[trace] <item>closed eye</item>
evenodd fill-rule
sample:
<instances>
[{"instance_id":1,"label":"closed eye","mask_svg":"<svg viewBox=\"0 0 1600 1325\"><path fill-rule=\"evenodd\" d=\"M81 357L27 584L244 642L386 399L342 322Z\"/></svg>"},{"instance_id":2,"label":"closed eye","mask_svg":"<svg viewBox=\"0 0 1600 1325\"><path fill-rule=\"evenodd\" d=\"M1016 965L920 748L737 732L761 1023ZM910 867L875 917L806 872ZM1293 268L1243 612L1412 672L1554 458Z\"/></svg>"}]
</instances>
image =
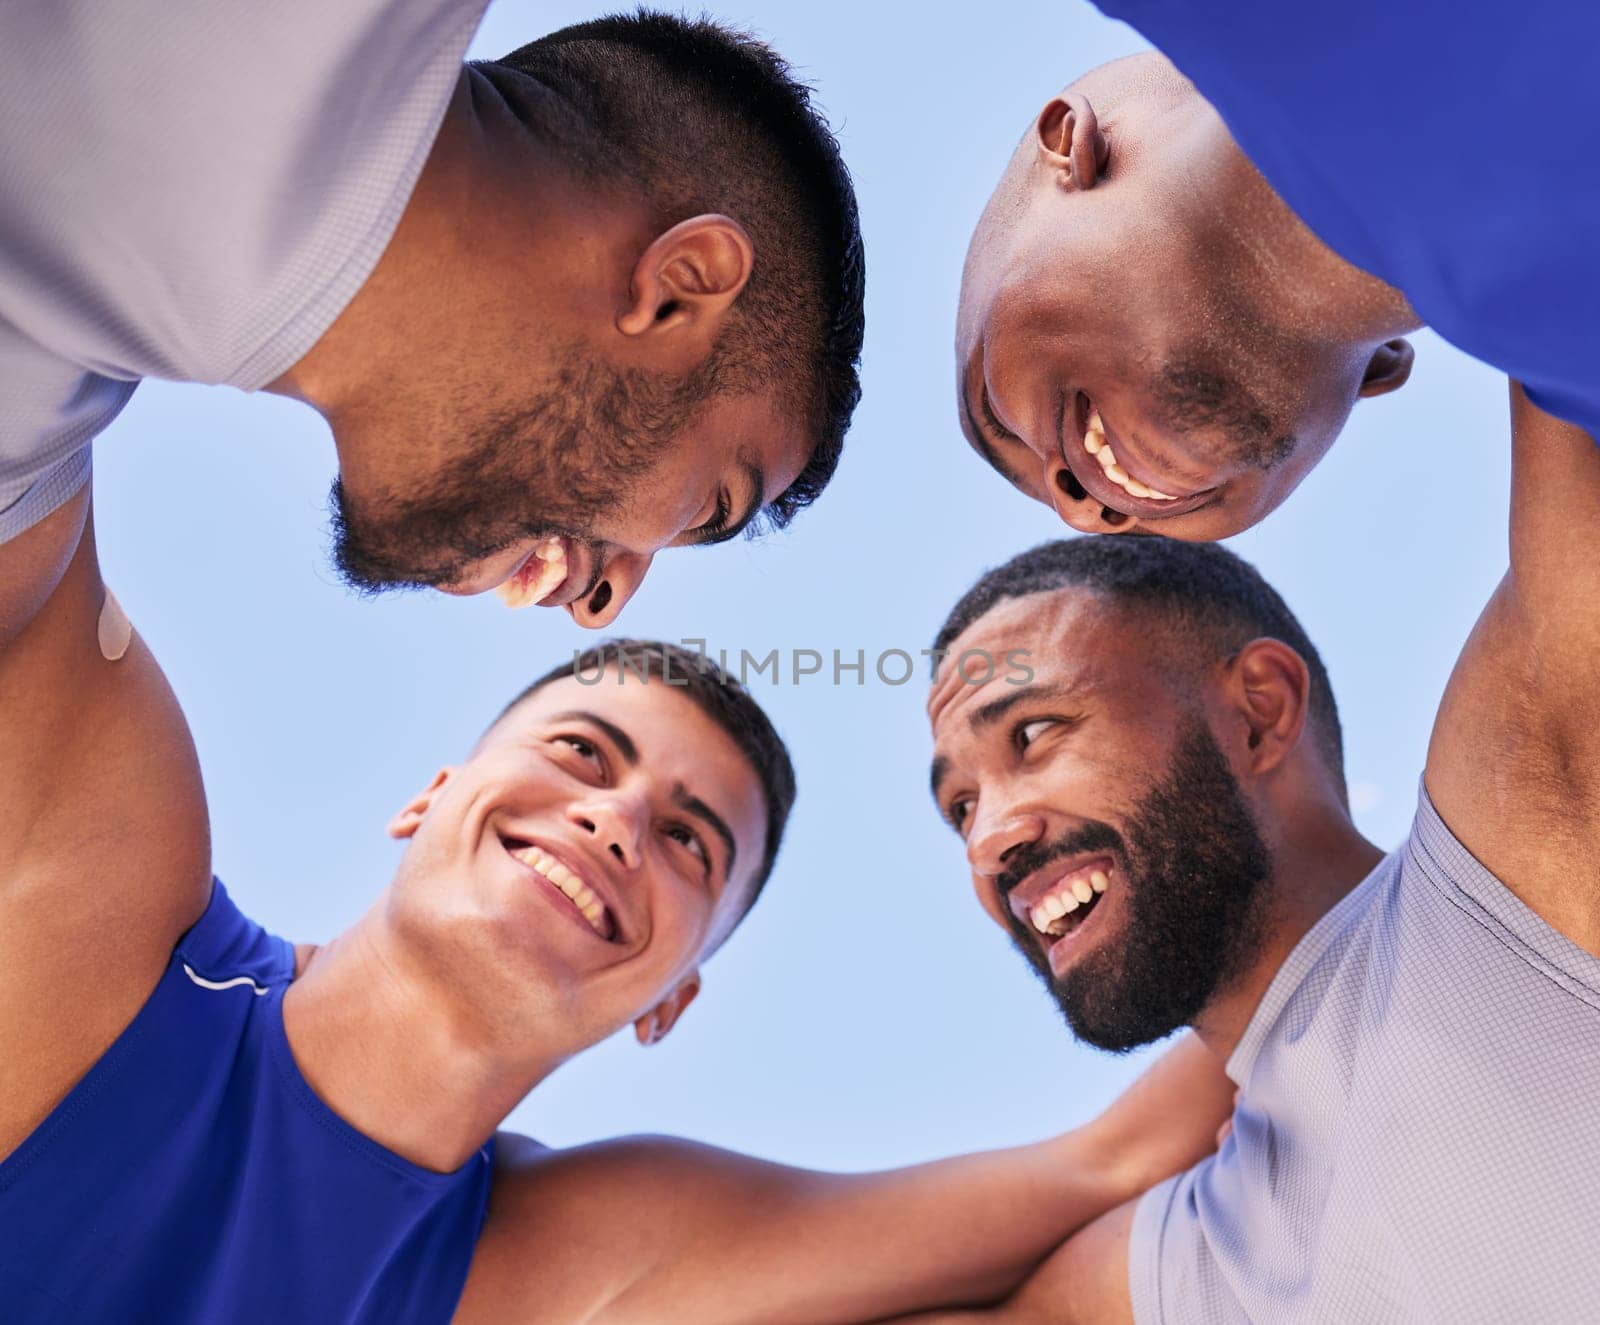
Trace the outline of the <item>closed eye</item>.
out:
<instances>
[{"instance_id":1,"label":"closed eye","mask_svg":"<svg viewBox=\"0 0 1600 1325\"><path fill-rule=\"evenodd\" d=\"M704 545L725 541L736 533L729 525L732 507L731 496L726 487L718 490L716 507L711 517L700 525L688 531L689 535L696 544Z\"/></svg>"},{"instance_id":2,"label":"closed eye","mask_svg":"<svg viewBox=\"0 0 1600 1325\"><path fill-rule=\"evenodd\" d=\"M1004 425L998 418L993 409L986 383L980 390L980 405L986 423L994 434L1002 439L1012 441L1022 441L1020 437Z\"/></svg>"}]
</instances>

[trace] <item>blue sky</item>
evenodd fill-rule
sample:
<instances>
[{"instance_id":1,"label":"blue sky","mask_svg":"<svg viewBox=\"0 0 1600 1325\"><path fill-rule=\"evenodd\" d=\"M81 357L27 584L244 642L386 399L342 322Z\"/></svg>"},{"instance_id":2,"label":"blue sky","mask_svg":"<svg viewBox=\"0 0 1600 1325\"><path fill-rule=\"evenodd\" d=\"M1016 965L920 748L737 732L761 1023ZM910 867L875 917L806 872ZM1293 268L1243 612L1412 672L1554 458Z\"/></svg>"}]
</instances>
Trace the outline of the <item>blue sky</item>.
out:
<instances>
[{"instance_id":1,"label":"blue sky","mask_svg":"<svg viewBox=\"0 0 1600 1325\"><path fill-rule=\"evenodd\" d=\"M956 839L938 823L925 787L929 749L921 684L833 683L824 676L753 685L793 748L802 790L784 854L761 906L707 969L704 995L667 1042L646 1052L620 1036L562 1070L513 1115L512 1125L557 1144L631 1132L674 1132L816 1167L868 1168L1040 1136L1090 1117L1137 1069L1141 1058L1113 1058L1075 1045L1006 939L978 911ZM335 457L321 419L296 403L226 390L148 383L96 448L97 509L106 576L167 668L196 734L213 809L216 870L247 910L291 939L322 940L354 920L386 883L399 853L382 832L388 817L443 764L461 755L504 700L586 638L562 615L412 594L362 602L341 589L327 565L324 500ZM955 422L951 338L960 264L971 227L1008 153L1041 102L1085 67L1141 47L1135 35L1077 2L902 8L825 0L745 2L712 12L764 34L818 86L857 179L869 253L865 398L832 489L786 533L754 543L665 554L619 624L631 634L709 639L711 647L880 653L924 648L953 600L984 568L1061 531L1052 514L1019 498L966 450ZM1335 451L1281 512L1233 544L1281 590L1324 655L1344 717L1353 797L1364 830L1386 848L1406 833L1434 710L1459 646L1505 564L1506 404L1500 377L1424 333L1412 383L1395 396L1362 405ZM491 10L472 53L487 56L597 11L582 5L499 2Z\"/></svg>"}]
</instances>

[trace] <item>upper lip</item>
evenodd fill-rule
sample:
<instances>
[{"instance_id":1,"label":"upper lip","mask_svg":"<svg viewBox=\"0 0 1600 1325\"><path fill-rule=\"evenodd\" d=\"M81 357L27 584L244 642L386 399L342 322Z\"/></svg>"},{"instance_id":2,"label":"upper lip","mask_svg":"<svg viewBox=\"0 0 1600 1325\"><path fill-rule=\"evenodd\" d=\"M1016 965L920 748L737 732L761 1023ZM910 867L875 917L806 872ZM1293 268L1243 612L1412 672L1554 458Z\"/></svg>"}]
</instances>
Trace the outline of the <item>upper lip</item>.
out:
<instances>
[{"instance_id":1,"label":"upper lip","mask_svg":"<svg viewBox=\"0 0 1600 1325\"><path fill-rule=\"evenodd\" d=\"M626 942L624 918L619 902L620 891L605 868L586 851L570 845L558 844L547 837L513 831L500 831L499 836L503 846L510 851L532 846L554 858L580 879L600 898L612 920L614 930L612 940L619 943Z\"/></svg>"},{"instance_id":2,"label":"upper lip","mask_svg":"<svg viewBox=\"0 0 1600 1325\"><path fill-rule=\"evenodd\" d=\"M1093 403L1084 391L1073 392L1062 413L1060 444L1061 458L1081 486L1101 505L1130 516L1162 518L1187 513L1209 499L1215 488L1207 487L1170 501L1138 497L1107 478L1083 447L1083 440ZM1174 486L1170 480L1155 478L1145 467L1141 459L1133 454L1124 438L1115 432L1102 411L1101 418L1107 440L1123 468L1133 477L1157 491L1171 492Z\"/></svg>"},{"instance_id":3,"label":"upper lip","mask_svg":"<svg viewBox=\"0 0 1600 1325\"><path fill-rule=\"evenodd\" d=\"M1111 854L1103 850L1078 852L1070 856L1054 859L1031 873L1006 893L1005 900L1012 914L1027 925L1032 909L1054 885L1064 878L1083 871L1098 862L1104 862L1102 867L1109 873L1115 864Z\"/></svg>"}]
</instances>

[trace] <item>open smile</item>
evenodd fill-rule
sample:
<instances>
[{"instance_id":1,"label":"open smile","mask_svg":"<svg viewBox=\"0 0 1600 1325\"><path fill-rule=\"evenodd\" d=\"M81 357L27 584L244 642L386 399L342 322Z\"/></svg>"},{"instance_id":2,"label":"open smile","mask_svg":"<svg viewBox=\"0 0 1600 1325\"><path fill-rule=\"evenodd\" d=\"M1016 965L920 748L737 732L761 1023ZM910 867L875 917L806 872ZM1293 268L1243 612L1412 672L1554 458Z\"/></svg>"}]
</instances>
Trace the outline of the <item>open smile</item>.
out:
<instances>
[{"instance_id":1,"label":"open smile","mask_svg":"<svg viewBox=\"0 0 1600 1325\"><path fill-rule=\"evenodd\" d=\"M1116 887L1120 877L1110 856L1098 854L1074 858L1067 862L1053 862L1011 890L1006 901L1014 917L1022 923L1047 956L1053 974L1059 978L1065 971L1084 931L1099 911L1102 898Z\"/></svg>"},{"instance_id":2,"label":"open smile","mask_svg":"<svg viewBox=\"0 0 1600 1325\"><path fill-rule=\"evenodd\" d=\"M564 536L551 536L538 541L527 555L496 588L496 593L507 606L514 608L533 606L560 607L584 597L598 580L602 567L592 551Z\"/></svg>"},{"instance_id":3,"label":"open smile","mask_svg":"<svg viewBox=\"0 0 1600 1325\"><path fill-rule=\"evenodd\" d=\"M1127 516L1156 519L1187 513L1211 498L1215 488L1186 491L1173 480L1157 476L1145 460L1137 455L1124 437L1115 431L1086 393L1079 391L1063 403L1060 431L1061 456L1070 473L1069 496L1091 498L1109 510Z\"/></svg>"},{"instance_id":4,"label":"open smile","mask_svg":"<svg viewBox=\"0 0 1600 1325\"><path fill-rule=\"evenodd\" d=\"M500 840L508 855L526 870L536 877L541 890L562 910L572 916L590 932L610 943L624 942L614 908L605 900L603 883L592 874L573 867L572 862L544 846L523 839L501 835Z\"/></svg>"}]
</instances>

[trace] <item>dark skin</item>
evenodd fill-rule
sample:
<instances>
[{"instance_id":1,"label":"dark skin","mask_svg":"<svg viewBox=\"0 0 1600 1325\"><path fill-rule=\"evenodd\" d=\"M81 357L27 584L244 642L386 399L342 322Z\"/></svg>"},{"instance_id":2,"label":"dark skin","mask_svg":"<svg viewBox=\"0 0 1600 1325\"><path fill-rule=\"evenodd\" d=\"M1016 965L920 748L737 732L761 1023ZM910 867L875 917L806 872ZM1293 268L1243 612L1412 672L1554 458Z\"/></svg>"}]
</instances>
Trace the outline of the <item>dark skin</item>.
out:
<instances>
[{"instance_id":1,"label":"dark skin","mask_svg":"<svg viewBox=\"0 0 1600 1325\"><path fill-rule=\"evenodd\" d=\"M1509 571L1489 601L1451 676L1430 741L1424 782L1437 810L1459 840L1520 900L1573 943L1600 956L1600 884L1573 863L1592 859L1600 844L1600 737L1592 718L1593 663L1600 635L1600 455L1589 435L1538 410L1512 387L1513 470ZM1265 948L1255 974L1217 999L1196 1022L1197 1033L1218 1053L1229 1052L1290 945L1366 872L1361 866L1376 854L1328 801L1326 777L1282 780L1297 764L1310 773L1292 714L1301 687L1287 650L1252 662L1260 641L1235 661L1191 681L1274 846L1280 897L1302 902L1300 911L1278 914L1289 930ZM1043 736L1031 760L987 746L968 733L957 702L935 710L935 735L956 745L946 795L979 792L964 829L979 889L998 854L1045 815L1098 812L1118 801L1115 770L1147 760L1126 715L1140 703L1151 669L1126 655L1077 735ZM1136 1203L1129 1202L1070 1238L1014 1296L988 1310L934 1313L914 1319L964 1325L985 1321L1069 1325L1133 1320L1128 1293L1128 1241ZM1057 640L1066 666L1088 672L1115 654L1113 622ZM1295 846L1320 822L1330 850L1342 839L1350 849L1320 877L1299 874L1319 864ZM1261 663L1279 678L1265 687L1248 679ZM1100 942L1115 942L1115 925L1102 925Z\"/></svg>"},{"instance_id":2,"label":"dark skin","mask_svg":"<svg viewBox=\"0 0 1600 1325\"><path fill-rule=\"evenodd\" d=\"M973 236L965 266L956 337L958 414L967 441L1007 480L1084 533L1149 531L1191 540L1216 540L1251 526L1282 502L1331 445L1357 399L1391 392L1406 381L1414 355L1404 336L1421 324L1400 293L1339 259L1299 222L1244 157L1213 110L1163 57L1150 53L1095 69L1045 105L1024 137ZM1083 444L1096 411L1119 470L1113 475Z\"/></svg>"}]
</instances>

